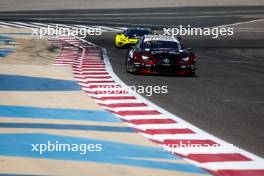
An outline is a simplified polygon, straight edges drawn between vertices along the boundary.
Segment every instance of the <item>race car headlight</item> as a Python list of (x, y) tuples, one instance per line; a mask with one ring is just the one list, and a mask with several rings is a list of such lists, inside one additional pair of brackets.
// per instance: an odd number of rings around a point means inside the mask
[(189, 59), (189, 57), (185, 57), (181, 59), (183, 60), (181, 61), (183, 61), (187, 62)]
[(142, 59), (145, 60), (150, 60), (150, 58), (148, 56), (144, 55), (142, 55)]

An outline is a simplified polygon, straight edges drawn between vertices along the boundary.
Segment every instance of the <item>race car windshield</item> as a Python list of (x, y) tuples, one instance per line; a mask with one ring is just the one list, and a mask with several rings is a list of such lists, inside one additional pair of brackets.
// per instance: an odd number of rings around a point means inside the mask
[(143, 48), (150, 48), (154, 49), (161, 48), (172, 48), (177, 50), (181, 49), (180, 43), (179, 45), (177, 42), (171, 41), (163, 41), (153, 40), (151, 41), (145, 41), (143, 44)]
[(129, 37), (142, 36), (150, 34), (150, 30), (128, 30), (128, 32), (127, 30), (125, 34)]

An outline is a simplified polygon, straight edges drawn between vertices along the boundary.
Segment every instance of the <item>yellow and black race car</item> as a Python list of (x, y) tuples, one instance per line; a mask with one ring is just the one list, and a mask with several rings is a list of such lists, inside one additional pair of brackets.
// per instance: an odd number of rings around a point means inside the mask
[(148, 35), (153, 34), (153, 30), (149, 28), (129, 28), (120, 33), (116, 34), (115, 39), (115, 46), (119, 48), (130, 48), (128, 47), (133, 46), (138, 42), (139, 38), (145, 35)]

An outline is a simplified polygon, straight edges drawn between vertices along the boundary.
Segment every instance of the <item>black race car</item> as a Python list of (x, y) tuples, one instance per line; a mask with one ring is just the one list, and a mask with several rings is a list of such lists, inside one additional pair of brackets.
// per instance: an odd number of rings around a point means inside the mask
[(142, 37), (134, 48), (128, 51), (126, 58), (126, 68), (127, 72), (135, 73), (152, 74), (172, 74), (191, 75), (195, 75), (195, 61), (196, 63), (195, 54), (189, 49), (184, 49), (180, 39), (175, 38), (167, 36), (157, 35), (146, 35)]

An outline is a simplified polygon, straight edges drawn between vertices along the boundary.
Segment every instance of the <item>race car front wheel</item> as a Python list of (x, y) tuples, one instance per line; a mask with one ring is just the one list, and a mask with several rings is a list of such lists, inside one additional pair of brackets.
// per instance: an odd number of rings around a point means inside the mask
[(126, 70), (127, 72), (135, 74), (136, 72), (135, 73), (135, 68), (133, 62), (133, 60), (131, 61), (130, 62), (128, 57), (126, 60)]

